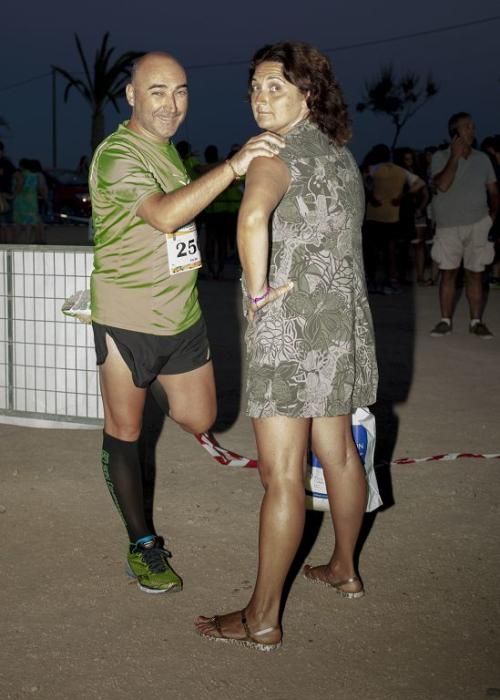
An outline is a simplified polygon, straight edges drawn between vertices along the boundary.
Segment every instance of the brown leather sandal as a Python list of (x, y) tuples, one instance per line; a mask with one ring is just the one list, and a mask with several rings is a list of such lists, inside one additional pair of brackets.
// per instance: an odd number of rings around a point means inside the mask
[(251, 648), (264, 652), (274, 651), (280, 648), (282, 644), (281, 638), (278, 642), (268, 643), (258, 641), (257, 637), (265, 635), (279, 628), (275, 627), (270, 627), (251, 633), (246, 618), (246, 609), (240, 612), (241, 623), (246, 635), (244, 638), (235, 638), (229, 637), (223, 634), (220, 616), (215, 616), (209, 619), (214, 626), (219, 636), (199, 631), (198, 632), (203, 638)]
[(303, 570), (303, 575), (305, 579), (311, 582), (334, 588), (337, 594), (344, 598), (353, 599), (357, 599), (365, 596), (365, 591), (363, 585), (359, 591), (346, 591), (341, 587), (351, 583), (361, 582), (358, 576), (354, 576), (343, 580), (333, 582), (325, 581), (312, 573), (314, 567), (306, 565)]

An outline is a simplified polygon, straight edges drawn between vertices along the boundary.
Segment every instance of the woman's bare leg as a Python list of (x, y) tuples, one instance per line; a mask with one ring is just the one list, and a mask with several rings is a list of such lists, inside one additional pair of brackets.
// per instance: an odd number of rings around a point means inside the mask
[[(305, 517), (304, 460), (309, 435), (310, 419), (277, 416), (253, 421), (257, 443), (260, 475), (265, 491), (261, 506), (259, 538), (259, 561), (257, 578), (254, 590), (246, 609), (246, 614), (250, 631), (256, 631), (271, 628), (270, 633), (259, 641), (274, 642), (280, 639), (279, 615), (281, 599), (284, 583), (302, 537)], [(218, 616), (218, 621), (225, 636), (239, 638), (245, 637), (239, 612)], [(195, 623), (199, 631), (204, 634), (219, 636), (212, 618), (199, 617)]]
[[(354, 553), (362, 523), (367, 502), (367, 489), (365, 473), (352, 437), (351, 415), (326, 418), (313, 418), (311, 436), (312, 448), (323, 468), (329, 499), (335, 536), (335, 543), (332, 556), (328, 564), (315, 567), (306, 567), (305, 571), (310, 578), (315, 578), (328, 583), (335, 583), (346, 580), (355, 576), (354, 561)], [(341, 586), (341, 590), (348, 592), (359, 592), (363, 586), (358, 580)]]

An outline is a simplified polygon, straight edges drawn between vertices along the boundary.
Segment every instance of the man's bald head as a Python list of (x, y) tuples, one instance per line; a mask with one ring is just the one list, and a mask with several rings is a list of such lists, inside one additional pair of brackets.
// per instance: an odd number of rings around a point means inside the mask
[(183, 71), (184, 69), (174, 56), (166, 52), (154, 51), (142, 55), (133, 62), (131, 72), (131, 81), (133, 82), (140, 73), (156, 65), (161, 65), (166, 63), (170, 65), (174, 64)]
[(180, 63), (172, 56), (165, 52), (151, 52), (140, 57), (133, 65), (131, 82), (126, 86), (126, 97), (133, 110), (129, 124), (129, 128), (142, 134), (164, 142), (169, 140), (176, 132), (186, 115), (188, 103), (188, 94), (186, 73)]

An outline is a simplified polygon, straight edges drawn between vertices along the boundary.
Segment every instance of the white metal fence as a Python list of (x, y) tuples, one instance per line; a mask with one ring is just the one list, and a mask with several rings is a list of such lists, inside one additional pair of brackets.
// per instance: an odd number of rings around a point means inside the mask
[(103, 414), (99, 389), (91, 327), (63, 315), (61, 309), (64, 300), (75, 292), (88, 287), (92, 264), (92, 247), (48, 246), (4, 246), (0, 247), (0, 422), (3, 416), (25, 418), (51, 420), (68, 423), (100, 424)]

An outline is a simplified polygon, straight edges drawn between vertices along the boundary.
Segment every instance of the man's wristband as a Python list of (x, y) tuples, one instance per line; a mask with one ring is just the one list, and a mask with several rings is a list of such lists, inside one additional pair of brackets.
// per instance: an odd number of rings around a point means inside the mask
[(231, 161), (232, 160), (227, 159), (225, 162), (228, 164), (232, 171), (234, 178), (234, 179), (238, 180), (242, 178), (244, 176), (239, 174), (238, 174), (236, 170)]
[(269, 295), (270, 291), (270, 287), (266, 285), (266, 289), (265, 291), (262, 295), (254, 297), (247, 293), (247, 297), (250, 302), (255, 305), (259, 302), (265, 299)]

